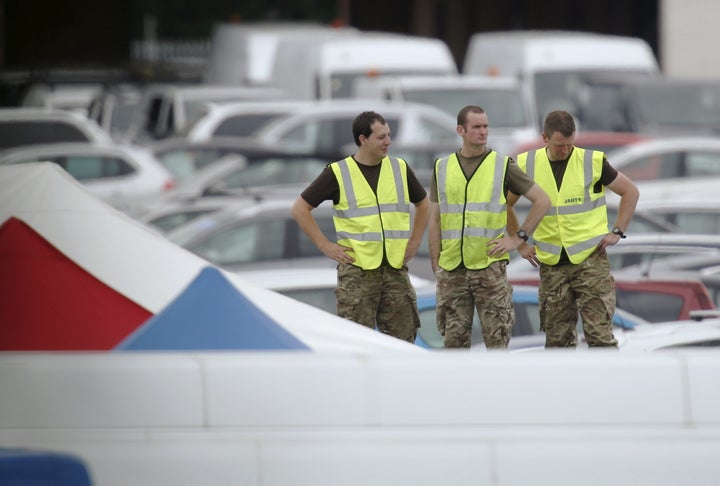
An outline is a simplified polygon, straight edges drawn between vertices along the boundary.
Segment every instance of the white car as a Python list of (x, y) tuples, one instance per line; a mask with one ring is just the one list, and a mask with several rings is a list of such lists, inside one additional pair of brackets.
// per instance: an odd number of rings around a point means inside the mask
[[(614, 151), (609, 158), (610, 163), (637, 184), (640, 190), (639, 208), (642, 208), (643, 201), (682, 198), (695, 194), (709, 195), (717, 193), (717, 189), (720, 185), (720, 138), (703, 136), (689, 136), (687, 137), (666, 137), (637, 142)], [(608, 190), (608, 201), (618, 199), (617, 195)]]
[(0, 151), (26, 146), (38, 144), (77, 142), (112, 143), (112, 138), (94, 121), (89, 119), (83, 115), (66, 110), (41, 108), (0, 108)]
[[(335, 291), (337, 284), (337, 269), (330, 267), (320, 267), (312, 266), (304, 268), (283, 268), (243, 271), (236, 272), (241, 277), (262, 287), (275, 291), (332, 313), (336, 313), (336, 302)], [(416, 289), (423, 291), (434, 291), (434, 283), (410, 273), (411, 282)]]
[[(408, 145), (424, 143), (456, 141), (460, 143), (456, 130), (456, 119), (445, 112), (431, 106), (415, 103), (399, 103), (380, 100), (343, 100), (316, 101), (298, 112), (290, 112), (284, 117), (267, 124), (261, 132), (257, 134), (257, 138), (264, 142), (281, 144), (300, 151), (327, 153), (334, 152), (351, 154), (356, 148), (352, 134), (352, 121), (360, 113), (366, 111), (375, 111), (385, 118), (391, 130), (391, 140), (398, 145)], [(390, 151), (391, 156), (393, 148), (391, 144)]]
[(720, 321), (715, 311), (715, 317), (701, 320), (677, 321), (639, 326), (634, 329), (618, 335), (618, 346), (621, 351), (628, 352), (643, 352), (663, 350), (670, 350), (684, 348), (716, 348), (720, 346)]
[(135, 116), (128, 131), (128, 140), (144, 142), (150, 140), (163, 139), (185, 133), (188, 127), (203, 116), (206, 112), (208, 103), (228, 102), (242, 100), (275, 99), (286, 98), (285, 93), (281, 89), (267, 87), (194, 85), (152, 84), (143, 89)]
[(269, 123), (277, 119), (283, 118), (291, 114), (313, 106), (314, 102), (308, 101), (284, 101), (267, 100), (263, 101), (254, 101), (232, 102), (217, 104), (207, 104), (207, 112), (188, 129), (186, 138), (193, 142), (205, 142), (216, 138), (229, 137), (250, 137), (259, 132)]
[(175, 180), (171, 173), (156, 160), (148, 150), (139, 147), (114, 144), (66, 143), (36, 145), (5, 151), (0, 155), (0, 165), (45, 161), (53, 162), (59, 165), (94, 194), (120, 209), (127, 211), (139, 200), (166, 192), (175, 187)]

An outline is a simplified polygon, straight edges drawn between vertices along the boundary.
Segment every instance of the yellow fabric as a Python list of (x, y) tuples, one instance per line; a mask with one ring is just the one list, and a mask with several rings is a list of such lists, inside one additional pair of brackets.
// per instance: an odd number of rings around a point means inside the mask
[[(601, 238), (608, 232), (607, 213), (604, 200), (605, 190), (603, 185), (600, 193), (594, 193), (593, 188), (601, 178), (604, 154), (598, 151), (592, 152), (592, 176), (586, 181), (585, 149), (575, 147), (569, 159), (560, 189), (558, 189), (545, 148), (535, 151), (535, 167), (532, 176), (535, 181), (548, 195), (552, 203), (551, 209), (543, 218), (533, 235), (535, 241), (538, 260), (543, 263), (551, 265), (558, 263), (561, 252), (564, 247), (572, 264), (581, 263), (592, 254)], [(517, 164), (527, 172), (528, 153), (518, 155)]]
[[(492, 239), (502, 236), (507, 221), (506, 200), (503, 188), (504, 177), (508, 161), (506, 157), (498, 161), (496, 152), (491, 152), (468, 180), (455, 153), (436, 162), (435, 172), (438, 183), (438, 202), (440, 206), (441, 248), (438, 265), (449, 272), (462, 264), (468, 269), (483, 269), (495, 261), (509, 259), (508, 253), (493, 258), (487, 254), (487, 243)], [(442, 170), (446, 170), (444, 181), (442, 175)], [(503, 164), (499, 168), (496, 164)]]
[[(402, 268), (410, 232), (410, 214), (408, 209), (402, 210), (403, 203), (409, 205), (409, 192), (407, 178), (407, 166), (404, 160), (398, 159), (400, 171), (400, 179), (396, 178), (390, 159), (386, 157), (382, 160), (376, 195), (353, 158), (348, 156), (345, 161), (349, 170), (352, 187), (348, 188), (342, 174), (339, 161), (330, 165), (337, 179), (340, 190), (340, 198), (335, 207), (334, 223), (338, 238), (338, 244), (353, 248), (351, 254), (355, 259), (354, 265), (367, 270), (378, 268), (382, 263), (384, 253), (390, 265), (395, 268)], [(404, 202), (399, 199), (396, 180), (400, 180), (402, 185), (400, 192), (404, 197)], [(348, 197), (350, 188), (358, 201), (355, 207)], [(360, 215), (347, 213), (364, 213)]]

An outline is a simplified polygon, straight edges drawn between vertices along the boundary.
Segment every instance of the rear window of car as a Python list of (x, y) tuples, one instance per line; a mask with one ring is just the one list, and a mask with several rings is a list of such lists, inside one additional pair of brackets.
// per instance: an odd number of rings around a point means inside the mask
[(9, 148), (27, 145), (52, 143), (69, 142), (82, 142), (89, 141), (89, 138), (78, 128), (66, 123), (47, 121), (4, 121), (0, 122), (0, 148), (4, 149)]
[(684, 303), (684, 298), (683, 296), (657, 292), (649, 292), (636, 290), (616, 289), (616, 302), (618, 307), (638, 316), (645, 319), (650, 322), (661, 322), (681, 319), (680, 318)]

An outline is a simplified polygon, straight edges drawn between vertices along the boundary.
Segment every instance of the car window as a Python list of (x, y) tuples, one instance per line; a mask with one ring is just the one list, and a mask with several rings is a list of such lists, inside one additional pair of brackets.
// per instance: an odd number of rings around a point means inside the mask
[(190, 221), (213, 211), (210, 209), (204, 209), (202, 210), (186, 210), (158, 217), (147, 222), (151, 226), (159, 230), (164, 233), (174, 229)]
[(284, 258), (285, 248), (285, 235), (286, 229), (285, 218), (270, 221), (256, 222), (233, 227), (214, 233), (207, 239), (187, 249), (220, 266), (280, 259)]
[[(539, 307), (537, 303), (517, 302), (514, 305), (516, 317), (516, 322), (513, 327), (512, 336), (521, 336), (539, 333), (540, 324), (538, 311)], [(432, 348), (439, 349), (444, 347), (444, 339), (437, 328), (437, 323), (436, 306), (420, 308), (419, 313), (421, 325), (418, 331), (418, 335)], [(474, 312), (471, 342), (475, 344), (484, 342), (480, 320), (476, 311)]]
[(449, 127), (441, 124), (432, 119), (424, 117), (420, 117), (420, 125), (421, 137), (426, 140), (432, 142), (448, 141), (457, 140), (457, 135), (454, 130), (454, 127)]
[(618, 307), (638, 316), (650, 322), (661, 322), (679, 319), (684, 304), (684, 300), (682, 296), (656, 292), (649, 292), (636, 290), (616, 289), (616, 302)]
[(334, 288), (318, 288), (314, 289), (301, 289), (281, 290), (279, 293), (334, 314), (337, 312), (335, 290)]
[[(323, 254), (304, 232), (301, 230), (293, 218), (290, 223), (298, 236), (297, 253), (292, 253), (291, 256), (304, 257), (308, 257), (323, 256)], [(331, 241), (337, 241), (336, 233), (333, 220), (331, 216), (324, 217), (322, 216), (316, 216), (315, 218), (318, 225), (323, 234)]]
[(632, 180), (636, 181), (675, 178), (684, 176), (683, 162), (683, 154), (679, 151), (674, 151), (666, 153), (650, 155), (636, 159), (629, 163), (622, 166), (618, 169)]
[(255, 159), (245, 167), (229, 174), (224, 175), (223, 179), (213, 184), (207, 189), (206, 194), (216, 194), (234, 190), (234, 189), (253, 188), (270, 185), (292, 184), (310, 182), (320, 174), (328, 162), (323, 159), (299, 156), (295, 158), (283, 158), (271, 157), (264, 159)]
[(80, 181), (85, 180), (99, 179), (125, 176), (134, 172), (135, 168), (125, 160), (113, 157), (85, 156), (69, 156), (60, 160), (60, 165), (75, 178)]
[(274, 120), (278, 119), (285, 115), (282, 113), (249, 113), (247, 114), (237, 115), (230, 117), (219, 124), (213, 132), (213, 136), (248, 136), (254, 134), (263, 126)]
[(696, 177), (715, 176), (720, 175), (720, 152), (714, 152), (690, 151), (686, 153), (685, 168), (686, 177)]
[(16, 147), (27, 145), (66, 142), (85, 142), (90, 140), (81, 130), (76, 127), (66, 123), (51, 121), (15, 121), (4, 121), (0, 122), (0, 149)]

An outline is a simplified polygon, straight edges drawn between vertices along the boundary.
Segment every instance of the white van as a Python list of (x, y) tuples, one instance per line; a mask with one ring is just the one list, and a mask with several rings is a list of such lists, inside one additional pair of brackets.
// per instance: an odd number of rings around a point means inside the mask
[(252, 23), (219, 23), (213, 29), (210, 54), (204, 78), (207, 83), (226, 85), (262, 85), (268, 83), (272, 71), (278, 42), (285, 38), (318, 38), (339, 36), (358, 31), (351, 27), (336, 27), (324, 24), (308, 22), (254, 22)]
[(503, 31), (476, 33), (470, 38), (463, 67), (463, 74), (513, 76), (521, 79), (536, 110), (540, 126), (548, 112), (558, 109), (564, 109), (578, 116), (577, 100), (581, 93), (584, 78), (598, 74), (612, 73), (633, 75), (651, 75), (660, 73), (658, 63), (650, 47), (644, 40), (637, 38), (584, 32), (539, 30), (535, 31)]
[(374, 76), (358, 78), (353, 85), (353, 94), (354, 98), (377, 99), (401, 102), (406, 101), (431, 105), (446, 112), (455, 119), (462, 108), (468, 105), (478, 105), (485, 109), (488, 114), (490, 125), (489, 141), (488, 145), (499, 153), (508, 155), (513, 147), (526, 141), (536, 139), (540, 131), (534, 111), (518, 79), (510, 76)]
[(291, 97), (302, 99), (352, 98), (352, 84), (356, 78), (372, 73), (378, 75), (396, 74), (435, 75), (458, 75), (458, 69), (449, 47), (440, 39), (376, 32), (361, 32), (357, 34), (329, 40), (325, 39), (301, 38), (280, 40), (277, 49), (271, 84), (289, 93)]

